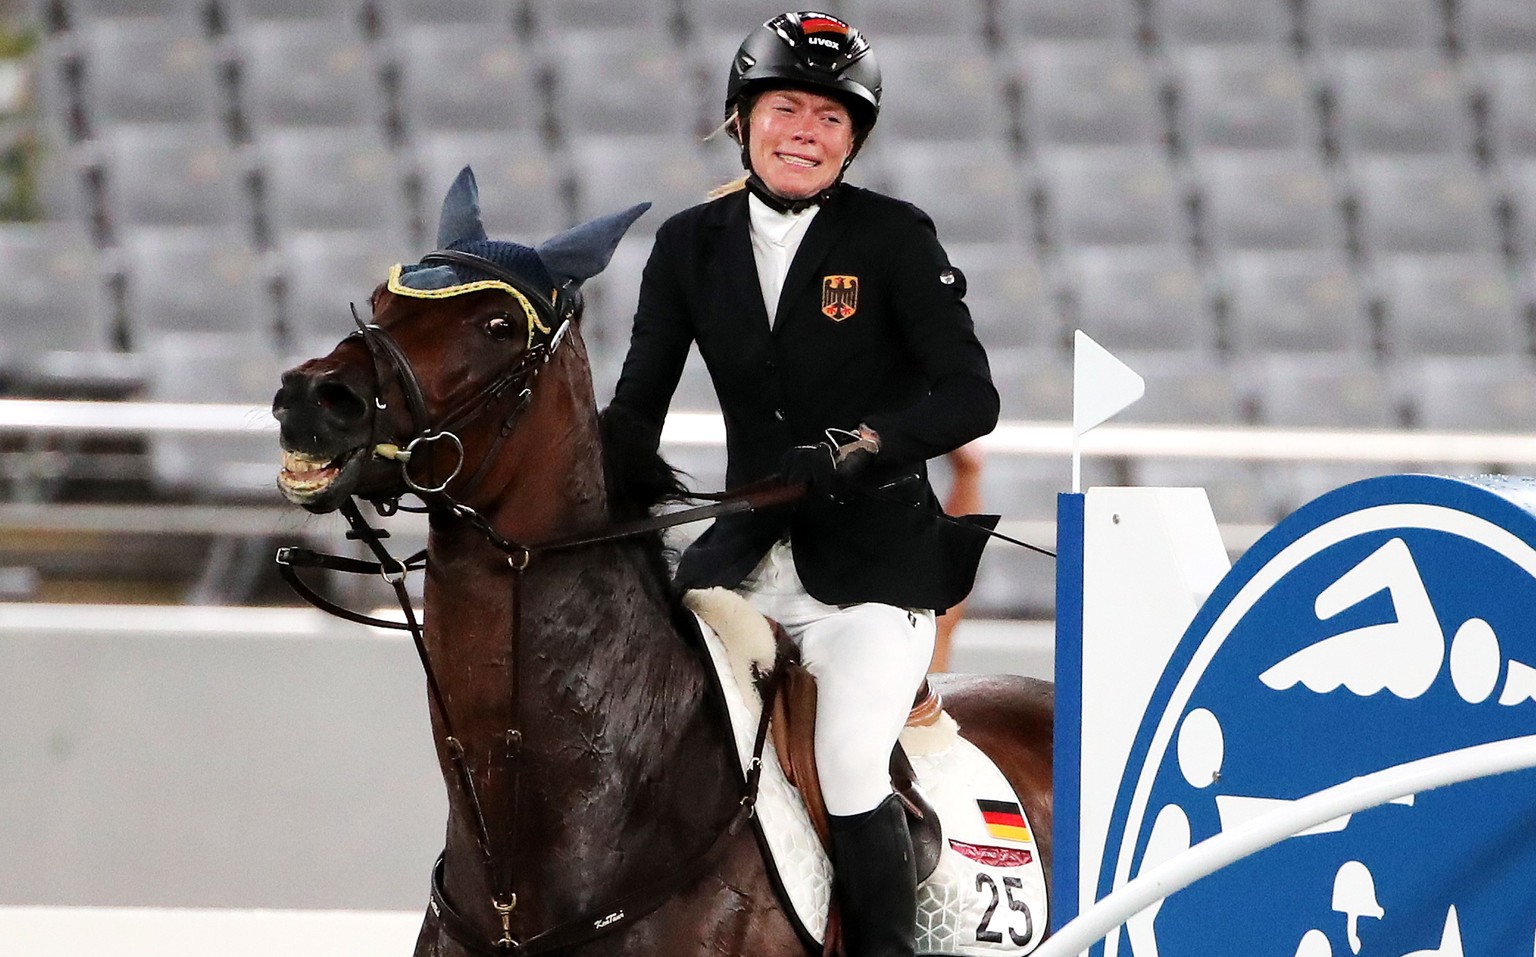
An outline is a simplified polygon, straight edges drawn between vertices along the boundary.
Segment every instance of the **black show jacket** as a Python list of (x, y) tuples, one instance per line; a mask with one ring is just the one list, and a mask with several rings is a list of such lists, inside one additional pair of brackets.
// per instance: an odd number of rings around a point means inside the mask
[(942, 521), (924, 463), (994, 429), (1000, 403), (964, 300), (964, 276), (950, 265), (927, 215), (909, 204), (845, 184), (836, 190), (813, 219), (787, 272), (777, 313), (770, 328), (750, 243), (747, 192), (739, 191), (680, 213), (663, 223), (644, 271), (632, 338), (614, 399), (660, 429), (692, 343), (697, 343), (717, 391), (727, 430), (727, 485), (736, 487), (775, 475), (787, 448), (824, 441), (826, 428), (853, 429), (864, 423), (879, 433), (882, 449), (859, 479), (867, 489), (897, 483), (886, 490), (813, 498), (797, 506), (721, 518), (683, 554), (677, 577), (681, 587), (736, 586), (786, 531), (792, 539), (797, 570), (809, 594), (832, 605), (872, 601), (914, 608), (947, 609), (968, 594), (986, 536)]

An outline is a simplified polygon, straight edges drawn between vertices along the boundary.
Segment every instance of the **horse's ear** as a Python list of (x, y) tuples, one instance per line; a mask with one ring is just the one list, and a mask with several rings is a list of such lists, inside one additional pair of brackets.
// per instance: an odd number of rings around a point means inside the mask
[(570, 280), (580, 283), (602, 271), (608, 264), (619, 242), (630, 227), (652, 205), (647, 201), (617, 213), (595, 219), (551, 238), (538, 246), (536, 251), (557, 284)]
[(441, 210), (437, 241), (437, 249), (447, 249), (458, 243), (485, 240), (487, 236), (482, 220), (476, 180), (470, 166), (465, 166), (460, 172), (446, 194)]

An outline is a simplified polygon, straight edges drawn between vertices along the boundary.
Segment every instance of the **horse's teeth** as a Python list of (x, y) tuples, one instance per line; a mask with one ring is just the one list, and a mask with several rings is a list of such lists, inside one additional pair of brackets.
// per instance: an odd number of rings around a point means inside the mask
[(303, 453), (290, 451), (283, 451), (283, 469), (292, 472), (306, 472), (327, 467), (332, 460), (311, 456)]

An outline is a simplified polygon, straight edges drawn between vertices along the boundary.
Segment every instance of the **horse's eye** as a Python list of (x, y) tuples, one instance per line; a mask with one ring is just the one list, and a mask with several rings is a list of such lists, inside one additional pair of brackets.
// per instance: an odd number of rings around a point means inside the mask
[(485, 330), (490, 337), (498, 341), (505, 341), (513, 335), (515, 328), (509, 317), (505, 315), (496, 315), (486, 321)]

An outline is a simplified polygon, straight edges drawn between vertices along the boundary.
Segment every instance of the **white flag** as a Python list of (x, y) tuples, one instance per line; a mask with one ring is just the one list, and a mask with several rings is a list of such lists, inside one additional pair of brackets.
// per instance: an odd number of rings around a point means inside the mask
[(1074, 335), (1073, 427), (1075, 436), (1080, 436), (1113, 416), (1141, 398), (1145, 391), (1145, 383), (1142, 377), (1078, 329)]

